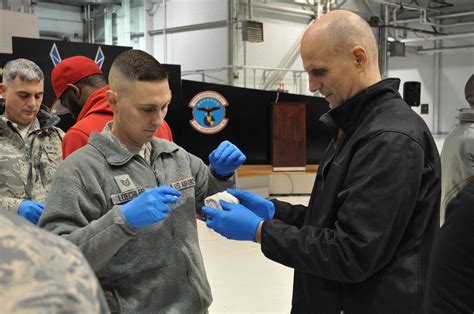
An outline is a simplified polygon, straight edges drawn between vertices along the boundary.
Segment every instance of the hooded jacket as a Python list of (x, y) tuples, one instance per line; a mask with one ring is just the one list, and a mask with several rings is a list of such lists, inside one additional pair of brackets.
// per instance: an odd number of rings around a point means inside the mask
[(55, 126), (60, 120), (58, 116), (52, 115), (41, 108), (29, 130), (27, 135), (24, 140), (12, 122), (7, 120), (3, 115), (0, 115), (0, 205), (12, 212), (17, 213), (21, 202), (26, 199), (32, 200), (40, 202), (44, 202), (54, 175), (59, 166), (62, 159), (61, 144), (64, 132)]
[[(81, 147), (86, 145), (89, 137), (92, 132), (100, 133), (108, 122), (113, 119), (113, 112), (109, 106), (106, 93), (109, 89), (109, 85), (106, 85), (90, 95), (80, 113), (75, 124), (66, 132), (62, 146), (63, 154), (63, 158), (65, 158)], [(163, 125), (156, 131), (155, 136), (169, 141), (173, 141), (172, 134), (168, 124), (163, 120)]]
[[(398, 92), (399, 79), (385, 79), (362, 91), (341, 105), (324, 114), (320, 120), (329, 128), (334, 138), (333, 142), (329, 145), (321, 162), (308, 206), (293, 205), (275, 200), (275, 218), (264, 222), (262, 228), (262, 251), (268, 258), (295, 269), (292, 306), (292, 313), (350, 314), (355, 313), (413, 314), (422, 312), (430, 253), (435, 235), (439, 227), (440, 177), (440, 161), (437, 149), (430, 132), (423, 121), (401, 98)], [(341, 129), (345, 136), (336, 136)]]

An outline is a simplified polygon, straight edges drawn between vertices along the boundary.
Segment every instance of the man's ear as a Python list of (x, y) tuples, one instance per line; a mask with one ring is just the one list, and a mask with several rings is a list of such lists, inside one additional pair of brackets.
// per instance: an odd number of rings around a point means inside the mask
[(2, 97), (5, 97), (5, 92), (7, 88), (6, 84), (2, 83), (0, 83), (0, 95), (2, 95)]
[(357, 68), (361, 68), (366, 65), (368, 58), (366, 50), (363, 47), (359, 46), (354, 46), (351, 51), (355, 65)]
[(115, 111), (117, 104), (117, 93), (111, 90), (108, 90), (106, 93), (109, 105), (113, 111)]
[(72, 84), (67, 84), (67, 88), (71, 89), (73, 92), (76, 98), (80, 98), (81, 94), (81, 91), (76, 85)]

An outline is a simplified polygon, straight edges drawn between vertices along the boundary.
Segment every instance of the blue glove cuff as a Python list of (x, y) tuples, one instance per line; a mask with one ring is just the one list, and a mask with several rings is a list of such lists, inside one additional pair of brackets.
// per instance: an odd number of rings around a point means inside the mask
[(250, 230), (253, 230), (249, 239), (250, 240), (254, 242), (256, 242), (256, 235), (260, 222), (264, 220), (256, 215), (253, 221), (253, 228)]
[(212, 175), (218, 179), (222, 180), (226, 180), (230, 178), (235, 173), (233, 172), (229, 173), (231, 174), (226, 175), (222, 175), (217, 172), (212, 166), (210, 166), (210, 170)]

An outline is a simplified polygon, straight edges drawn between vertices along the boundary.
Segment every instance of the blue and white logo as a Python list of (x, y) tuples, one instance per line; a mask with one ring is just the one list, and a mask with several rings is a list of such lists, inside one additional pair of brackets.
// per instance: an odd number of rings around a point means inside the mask
[(201, 133), (208, 134), (213, 134), (221, 131), (227, 124), (229, 119), (226, 118), (226, 107), (229, 105), (226, 99), (219, 93), (212, 91), (203, 91), (194, 96), (188, 106), (193, 109), (193, 120), (190, 120), (190, 123), (194, 129)]
[[(50, 51), (50, 57), (54, 66), (55, 66), (61, 62), (62, 60), (59, 50), (56, 45), (54, 42)], [(97, 65), (98, 65), (101, 69), (105, 60), (105, 56), (100, 46), (99, 45), (98, 51), (97, 49), (96, 55), (94, 60)]]
[(62, 61), (60, 56), (59, 51), (56, 45), (56, 43), (54, 43), (50, 51), (50, 57), (54, 66), (55, 66)]
[(102, 68), (103, 62), (104, 64), (105, 57), (100, 46), (99, 47), (96, 54), (95, 59), (96, 64), (100, 67), (98, 68)]

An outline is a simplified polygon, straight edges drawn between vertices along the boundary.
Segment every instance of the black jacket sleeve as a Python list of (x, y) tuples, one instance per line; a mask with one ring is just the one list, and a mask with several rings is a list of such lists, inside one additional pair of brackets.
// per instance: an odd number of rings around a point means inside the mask
[(289, 203), (281, 201), (274, 199), (271, 200), (275, 207), (274, 219), (280, 220), (290, 225), (295, 226), (299, 228), (303, 225), (305, 214), (307, 207), (303, 205), (293, 205)]
[[(331, 280), (346, 282), (359, 282), (365, 280), (389, 262), (399, 244), (417, 204), (423, 173), (436, 165), (425, 164), (424, 152), (420, 144), (407, 135), (396, 132), (382, 132), (374, 135), (360, 143), (354, 151), (348, 169), (340, 170), (346, 173), (342, 188), (336, 194), (338, 208), (327, 209), (338, 213), (334, 226), (319, 228), (316, 221), (306, 224), (300, 228), (275, 219), (264, 222), (262, 229), (262, 251), (266, 257), (297, 270)], [(316, 199), (311, 210), (321, 210)], [(334, 161), (331, 167), (341, 167)]]

